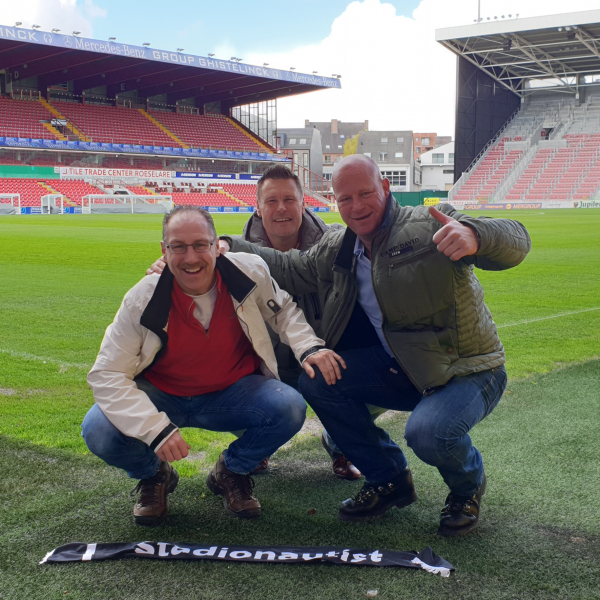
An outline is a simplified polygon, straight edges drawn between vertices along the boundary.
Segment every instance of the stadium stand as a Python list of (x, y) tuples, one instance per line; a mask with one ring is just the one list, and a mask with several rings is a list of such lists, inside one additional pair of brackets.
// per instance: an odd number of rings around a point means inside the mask
[(41, 206), (41, 197), (52, 192), (42, 185), (42, 183), (32, 179), (16, 178), (0, 178), (0, 194), (20, 194), (21, 200), (21, 206), (25, 207), (36, 206)]
[[(576, 107), (573, 100), (547, 98), (530, 102), (503, 133), (500, 141), (493, 144), (454, 190), (450, 198), (459, 201), (517, 202), (521, 201), (574, 200), (590, 199), (600, 192), (600, 96), (591, 95), (584, 105)], [(546, 138), (539, 140), (544, 130), (551, 132)], [(513, 142), (519, 142), (523, 149), (515, 149)]]
[(51, 120), (55, 117), (38, 100), (17, 100), (0, 97), (0, 136), (13, 137), (47, 139), (66, 139), (51, 124)]
[(78, 180), (65, 180), (53, 179), (51, 180), (46, 180), (45, 183), (47, 187), (61, 194), (72, 203), (78, 206), (82, 205), (82, 197), (92, 194), (96, 195), (105, 193), (102, 190), (84, 181)]
[(222, 115), (191, 115), (160, 111), (150, 111), (151, 116), (165, 126), (187, 145), (197, 148), (231, 149), (245, 151), (259, 152), (270, 151), (265, 146), (260, 144), (248, 134), (237, 128), (231, 120)]
[(114, 106), (81, 104), (73, 102), (54, 101), (51, 103), (93, 142), (118, 143), (175, 147), (182, 147), (147, 117), (145, 111), (131, 108), (118, 108)]

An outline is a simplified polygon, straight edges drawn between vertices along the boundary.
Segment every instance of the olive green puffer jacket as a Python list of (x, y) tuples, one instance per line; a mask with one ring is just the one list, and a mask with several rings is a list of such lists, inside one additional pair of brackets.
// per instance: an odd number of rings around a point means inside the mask
[[(530, 250), (531, 242), (525, 227), (514, 220), (467, 216), (457, 212), (448, 204), (439, 205), (439, 210), (475, 230), (480, 240), (480, 247), (476, 254), (454, 262), (438, 251), (432, 237), (443, 226), (430, 215), (426, 207), (401, 207), (390, 198), (384, 223), (372, 242), (371, 258), (373, 286), (382, 315), (384, 335), (398, 362), (421, 393), (426, 394), (430, 388), (442, 385), (455, 375), (464, 375), (501, 366), (505, 361), (504, 350), (490, 312), (484, 301), (483, 289), (474, 272), (474, 267), (490, 270), (503, 270), (519, 265)], [(308, 253), (292, 250), (286, 253), (266, 248), (260, 248), (239, 240), (231, 240), (231, 251), (256, 252), (266, 261), (274, 278), (282, 288), (292, 294), (318, 293), (323, 315), (316, 334), (327, 341), (328, 347), (335, 348), (351, 316), (357, 296), (355, 244), (356, 236), (350, 229), (328, 231)]]

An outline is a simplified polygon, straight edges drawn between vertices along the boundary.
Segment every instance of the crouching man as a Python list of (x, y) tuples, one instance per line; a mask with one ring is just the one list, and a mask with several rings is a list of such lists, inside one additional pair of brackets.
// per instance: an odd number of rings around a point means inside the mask
[(240, 518), (258, 518), (262, 508), (253, 494), (252, 472), (265, 456), (269, 456), (298, 432), (305, 419), (305, 402), (297, 391), (279, 381), (273, 349), (265, 322), (269, 324), (290, 346), (307, 374), (314, 377), (313, 364), (334, 383), (341, 375), (342, 360), (319, 340), (290, 296), (274, 283), (263, 260), (251, 254), (219, 255), (215, 226), (209, 213), (200, 207), (182, 206), (164, 216), (162, 248), (167, 265), (162, 275), (147, 276), (127, 293), (113, 323), (107, 329), (98, 356), (88, 378), (96, 402), (84, 419), (81, 432), (89, 449), (108, 464), (125, 470), (130, 477), (141, 480), (135, 490), (141, 494), (134, 510), (135, 523), (155, 526), (168, 514), (167, 495), (175, 490), (179, 477), (170, 463), (187, 457), (190, 448), (179, 432), (179, 427), (194, 427), (217, 431), (246, 431), (223, 452), (206, 481), (210, 491), (222, 497), (227, 511)]

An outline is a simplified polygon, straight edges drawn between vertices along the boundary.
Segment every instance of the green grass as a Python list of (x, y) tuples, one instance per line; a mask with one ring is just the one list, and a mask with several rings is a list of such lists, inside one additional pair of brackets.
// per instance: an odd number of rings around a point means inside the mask
[[(489, 482), (479, 533), (462, 540), (445, 540), (435, 535), (439, 511), (446, 493), (439, 474), (408, 454), (421, 500), (370, 525), (348, 525), (336, 520), (336, 506), (361, 485), (334, 480), (317, 436), (301, 437), (274, 456), (275, 472), (258, 479), (257, 492), (266, 512), (257, 522), (241, 522), (227, 516), (204, 484), (206, 472), (231, 436), (187, 429), (194, 459), (177, 465), (184, 478), (171, 501), (172, 515), (164, 526), (150, 531), (132, 525), (131, 480), (89, 454), (81, 440), (79, 424), (93, 400), (84, 378), (124, 294), (160, 253), (160, 216), (0, 216), (0, 412), (0, 545), (0, 598), (255, 598), (363, 598), (366, 590), (379, 589), (379, 598), (600, 598), (600, 522), (599, 361), (600, 297), (600, 210), (485, 212), (489, 216), (518, 218), (528, 227), (533, 241), (533, 252), (520, 267), (503, 273), (478, 273), (507, 351), (510, 389), (494, 413), (474, 430), (473, 437), (484, 456)], [(124, 562), (39, 567), (37, 563), (49, 549), (70, 541), (137, 541), (154, 540), (242, 544), (347, 545), (419, 550), (428, 545), (458, 568), (449, 581), (421, 572), (316, 566)], [(241, 232), (246, 215), (218, 215), (215, 219), (219, 233)], [(402, 440), (404, 416), (399, 414), (385, 422), (394, 439)]]

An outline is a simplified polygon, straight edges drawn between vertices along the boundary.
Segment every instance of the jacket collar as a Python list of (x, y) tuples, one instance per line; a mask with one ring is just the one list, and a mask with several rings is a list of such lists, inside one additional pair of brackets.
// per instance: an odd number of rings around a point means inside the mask
[[(141, 316), (140, 321), (141, 325), (158, 335), (164, 345), (168, 339), (165, 329), (168, 322), (171, 303), (171, 294), (173, 286), (174, 276), (166, 264), (152, 296)], [(256, 287), (256, 283), (226, 257), (222, 255), (216, 258), (216, 267), (229, 293), (237, 302), (242, 303)]]
[[(342, 269), (351, 270), (357, 236), (351, 229), (347, 227), (339, 250), (334, 261), (334, 265)], [(390, 192), (386, 200), (387, 203), (382, 224), (376, 235), (378, 235), (389, 227), (390, 222), (394, 220), (399, 208), (398, 205)]]

